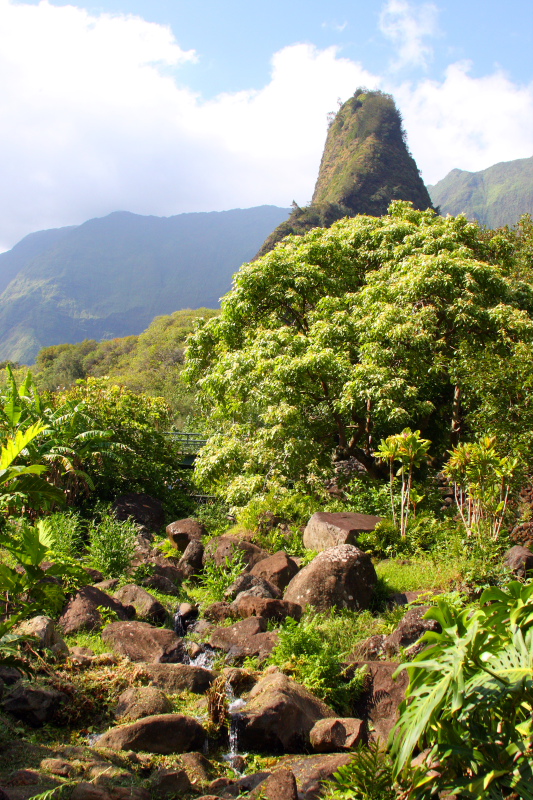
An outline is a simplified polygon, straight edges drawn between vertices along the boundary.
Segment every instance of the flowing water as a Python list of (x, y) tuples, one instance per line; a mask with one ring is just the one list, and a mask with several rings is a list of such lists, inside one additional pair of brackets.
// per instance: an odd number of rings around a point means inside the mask
[(228, 761), (233, 769), (240, 774), (242, 765), (241, 763), (241, 754), (239, 754), (239, 730), (242, 716), (239, 712), (246, 704), (245, 700), (235, 698), (233, 690), (229, 682), (225, 684), (228, 701), (228, 711), (230, 718), (229, 741), (229, 752), (223, 756), (224, 760)]

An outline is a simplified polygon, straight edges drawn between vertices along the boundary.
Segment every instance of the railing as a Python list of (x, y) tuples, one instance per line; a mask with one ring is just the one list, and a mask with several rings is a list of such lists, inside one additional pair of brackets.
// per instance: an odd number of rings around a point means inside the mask
[(192, 469), (198, 453), (207, 442), (207, 438), (204, 434), (176, 432), (172, 431), (165, 434), (174, 440), (177, 445), (177, 450), (181, 459), (178, 465), (183, 468), (187, 468)]

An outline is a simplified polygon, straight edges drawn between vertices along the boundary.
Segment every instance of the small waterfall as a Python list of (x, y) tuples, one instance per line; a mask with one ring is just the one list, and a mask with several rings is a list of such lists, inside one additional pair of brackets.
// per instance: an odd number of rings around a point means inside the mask
[(189, 664), (193, 666), (197, 666), (206, 669), (210, 670), (214, 664), (215, 658), (215, 650), (205, 644), (203, 651), (193, 659), (189, 659)]
[(246, 705), (246, 701), (242, 699), (236, 699), (231, 685), (228, 681), (226, 684), (226, 690), (228, 701), (228, 713), (230, 718), (229, 737), (229, 752), (223, 756), (224, 760), (228, 761), (233, 769), (240, 774), (243, 772), (244, 765), (242, 755), (239, 754), (239, 732), (241, 717), (240, 710)]

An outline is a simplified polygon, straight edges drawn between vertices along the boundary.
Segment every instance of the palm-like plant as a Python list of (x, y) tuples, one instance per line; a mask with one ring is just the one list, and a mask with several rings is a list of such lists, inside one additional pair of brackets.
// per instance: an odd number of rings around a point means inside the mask
[[(493, 588), (484, 591), (477, 611), (458, 611), (442, 600), (426, 617), (438, 620), (443, 633), (427, 633), (424, 638), (428, 646), (412, 662), (401, 667), (409, 672), (410, 683), (391, 742), (396, 776), (411, 783), (409, 796), (415, 800), (425, 800), (443, 791), (474, 800), (500, 800), (511, 797), (533, 800), (533, 586), (512, 582), (505, 591)], [(410, 758), (416, 747), (431, 749), (428, 759), (438, 771), (438, 778), (424, 770), (409, 775)]]

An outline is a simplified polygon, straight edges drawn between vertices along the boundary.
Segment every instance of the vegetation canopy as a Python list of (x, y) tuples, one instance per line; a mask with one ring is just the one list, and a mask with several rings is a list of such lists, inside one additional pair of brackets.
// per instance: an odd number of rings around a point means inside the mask
[[(370, 474), (388, 477), (388, 465), (376, 457), (374, 444), (410, 425), (433, 443), (430, 457), (443, 463), (446, 451), (468, 433), (504, 434), (508, 447), (531, 449), (530, 403), (524, 401), (524, 379), (528, 387), (533, 340), (533, 290), (526, 280), (532, 268), (524, 262), (524, 239), (504, 231), (487, 233), (462, 217), (443, 219), (430, 210), (417, 212), (408, 202), (397, 201), (382, 218), (364, 216), (338, 221), (329, 230), (316, 229), (303, 236), (291, 236), (261, 259), (243, 266), (236, 276), (233, 290), (223, 299), (222, 316), (200, 324), (188, 345), (186, 374), (197, 384), (204, 413), (210, 414), (211, 425), (217, 429), (197, 462), (197, 478), (203, 485), (220, 492), (230, 504), (243, 505), (255, 494), (276, 485), (303, 480), (309, 489), (320, 470), (331, 469), (331, 459), (356, 459)], [(499, 378), (486, 381), (487, 358), (497, 367)], [(505, 393), (501, 392), (506, 374), (510, 378)]]

